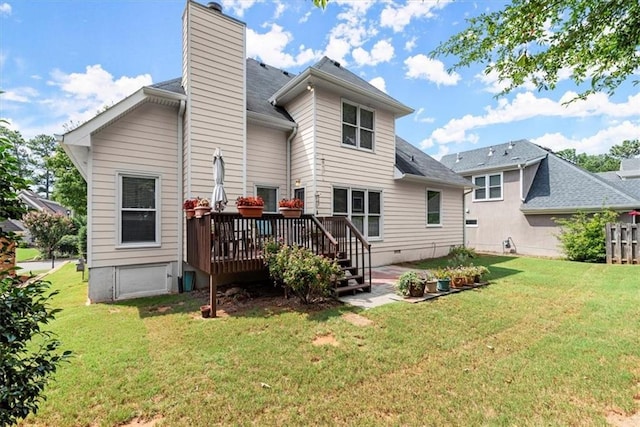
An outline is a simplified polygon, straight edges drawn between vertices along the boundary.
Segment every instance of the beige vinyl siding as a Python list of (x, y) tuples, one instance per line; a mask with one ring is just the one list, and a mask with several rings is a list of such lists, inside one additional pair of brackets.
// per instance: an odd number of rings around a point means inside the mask
[(278, 187), (280, 198), (290, 197), (286, 194), (286, 144), (287, 134), (283, 131), (271, 129), (261, 126), (249, 125), (247, 131), (247, 180), (248, 194), (254, 195), (254, 190), (256, 185), (268, 185)]
[[(180, 202), (177, 198), (177, 119), (177, 108), (148, 103), (141, 106), (116, 122), (92, 136), (92, 147), (93, 155), (91, 167), (92, 174), (90, 207), (91, 247), (91, 267), (100, 267), (139, 264), (145, 262), (167, 262), (175, 260), (177, 252), (177, 208)], [(117, 248), (119, 226), (117, 222), (118, 172), (146, 174), (159, 177), (160, 229), (160, 247), (146, 248)]]
[[(452, 245), (460, 245), (463, 241), (463, 189), (438, 185), (394, 181), (395, 149), (395, 119), (392, 113), (374, 108), (375, 131), (373, 152), (342, 146), (341, 106), (343, 99), (339, 95), (316, 89), (316, 134), (317, 148), (316, 165), (318, 173), (317, 190), (319, 194), (319, 215), (331, 215), (333, 186), (357, 188), (382, 191), (382, 240), (371, 239), (372, 247), (372, 265), (378, 265), (445, 255)], [(442, 227), (426, 227), (426, 189), (442, 191)]]
[(309, 92), (303, 92), (305, 93), (286, 106), (288, 112), (298, 125), (298, 130), (291, 144), (291, 188), (294, 188), (295, 181), (299, 178), (301, 187), (305, 188), (305, 211), (310, 214), (315, 212), (314, 204), (316, 199), (313, 196), (313, 174), (314, 152), (314, 122), (313, 99), (313, 93)]
[(184, 73), (187, 77), (183, 79), (189, 100), (186, 119), (187, 147), (186, 165), (187, 183), (186, 196), (210, 197), (213, 189), (212, 168), (212, 160), (215, 149), (219, 147), (223, 153), (226, 167), (225, 186), (229, 199), (232, 200), (244, 193), (245, 165), (245, 78), (244, 37), (245, 25), (196, 3), (188, 2), (185, 14), (188, 30), (184, 37)]

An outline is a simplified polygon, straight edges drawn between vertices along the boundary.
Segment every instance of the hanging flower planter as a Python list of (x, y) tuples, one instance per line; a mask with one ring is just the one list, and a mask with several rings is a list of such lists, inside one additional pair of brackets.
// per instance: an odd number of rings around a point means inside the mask
[(302, 200), (295, 198), (290, 200), (284, 199), (280, 200), (279, 205), (279, 209), (281, 214), (286, 218), (299, 218), (302, 214), (304, 203)]

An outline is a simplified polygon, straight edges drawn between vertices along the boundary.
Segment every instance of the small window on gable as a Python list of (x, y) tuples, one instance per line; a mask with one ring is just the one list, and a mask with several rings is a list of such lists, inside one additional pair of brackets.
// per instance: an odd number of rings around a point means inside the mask
[(119, 188), (119, 232), (118, 245), (135, 245), (160, 244), (158, 199), (159, 191), (159, 178), (155, 176), (141, 176), (122, 174), (118, 176)]
[(346, 102), (342, 102), (342, 144), (367, 150), (373, 150), (374, 146), (374, 111), (370, 110), (358, 105), (353, 104)]
[(441, 191), (433, 190), (427, 190), (427, 226), (437, 226), (441, 225)]
[(501, 172), (496, 174), (492, 174), (476, 176), (473, 177), (473, 182), (477, 187), (474, 191), (473, 196), (473, 200), (478, 201), (503, 200), (503, 190), (502, 188), (503, 176)]

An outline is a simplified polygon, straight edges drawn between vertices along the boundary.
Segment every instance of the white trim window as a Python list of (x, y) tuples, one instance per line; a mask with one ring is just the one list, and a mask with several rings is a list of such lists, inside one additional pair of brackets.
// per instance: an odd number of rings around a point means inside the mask
[(159, 206), (160, 180), (158, 176), (139, 175), (122, 173), (118, 175), (118, 245), (139, 247), (150, 246), (156, 246), (160, 244), (160, 211)]
[(342, 145), (366, 150), (373, 151), (374, 147), (374, 111), (353, 103), (342, 101)]
[(442, 192), (438, 190), (432, 190), (428, 189), (426, 192), (427, 198), (426, 205), (426, 226), (442, 226)]
[(349, 217), (358, 230), (366, 237), (370, 239), (382, 239), (382, 192), (377, 190), (360, 189), (340, 187), (334, 187), (333, 192), (333, 215)]
[(256, 185), (255, 192), (256, 190), (256, 195), (261, 197), (264, 201), (264, 208), (263, 212), (268, 213), (278, 213), (278, 187), (276, 186)]
[(503, 175), (501, 171), (500, 173), (483, 175), (473, 176), (473, 182), (478, 188), (474, 189), (473, 198), (474, 201), (480, 201), (503, 200)]

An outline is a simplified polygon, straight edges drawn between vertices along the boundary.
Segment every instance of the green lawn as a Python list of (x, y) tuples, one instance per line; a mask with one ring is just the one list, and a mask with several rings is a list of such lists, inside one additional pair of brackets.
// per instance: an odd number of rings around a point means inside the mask
[[(158, 425), (179, 426), (208, 425), (496, 425), (603, 425), (608, 412), (631, 414), (638, 410), (640, 391), (640, 266), (607, 266), (525, 258), (485, 257), (475, 261), (491, 268), (491, 286), (418, 304), (396, 303), (366, 311), (343, 307), (313, 314), (259, 310), (220, 319), (200, 319), (199, 301), (189, 294), (137, 300), (125, 303), (86, 306), (86, 285), (71, 264), (49, 277), (60, 292), (54, 304), (64, 309), (52, 326), (75, 358), (60, 370), (37, 417), (28, 419), (26, 424), (66, 426), (85, 425), (117, 425), (133, 419), (159, 419)], [(342, 314), (356, 312), (373, 322), (360, 327), (346, 321)], [(313, 345), (314, 338), (331, 335), (336, 345)]]
[(16, 248), (16, 262), (32, 261), (40, 258), (40, 251), (35, 248)]

